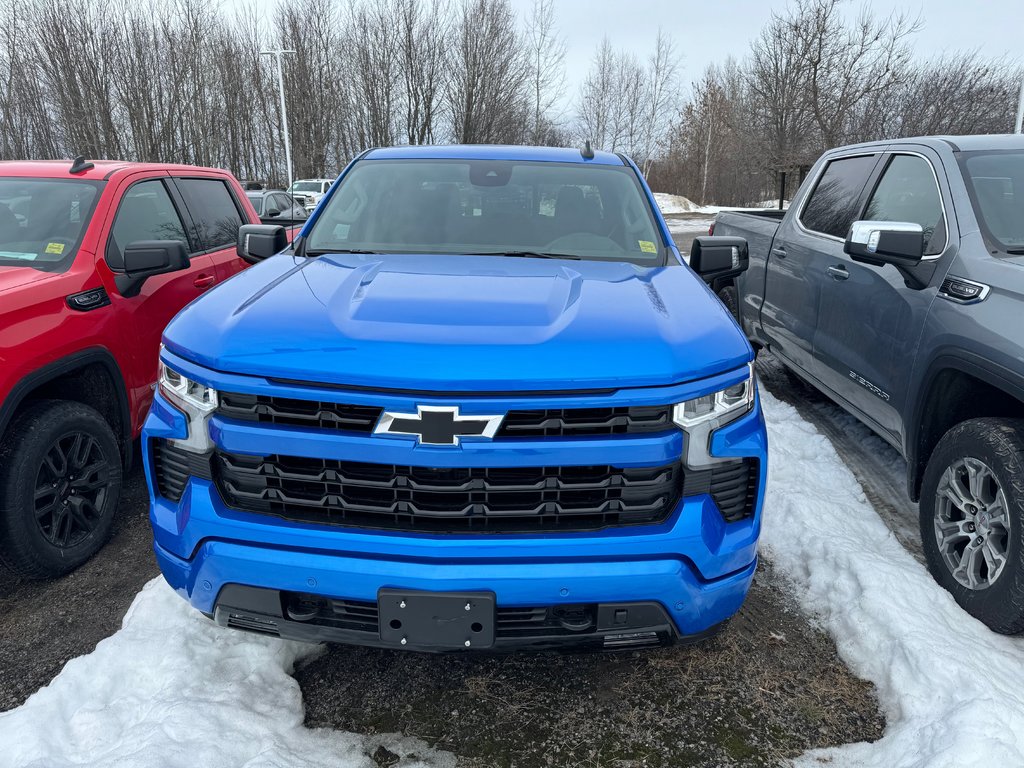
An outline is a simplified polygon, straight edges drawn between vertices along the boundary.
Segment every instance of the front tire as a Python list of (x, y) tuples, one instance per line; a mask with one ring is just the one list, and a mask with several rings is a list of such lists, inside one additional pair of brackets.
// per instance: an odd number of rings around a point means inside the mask
[(940, 440), (928, 462), (923, 478), (920, 508), (920, 524), (923, 547), (928, 566), (935, 580), (952, 594), (961, 607), (995, 631), (1005, 634), (1024, 633), (1024, 420), (983, 418), (963, 422), (950, 429)]
[(110, 425), (96, 410), (81, 403), (57, 400), (43, 400), (31, 404), (13, 420), (0, 446), (0, 560), (16, 573), (31, 578), (51, 578), (65, 574), (86, 562), (109, 538), (119, 501), (122, 479), (120, 450)]

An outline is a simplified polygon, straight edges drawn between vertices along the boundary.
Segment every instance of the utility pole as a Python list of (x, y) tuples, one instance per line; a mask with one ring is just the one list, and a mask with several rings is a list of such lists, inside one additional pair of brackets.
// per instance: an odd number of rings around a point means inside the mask
[(1014, 131), (1017, 135), (1022, 133), (1022, 122), (1024, 122), (1024, 81), (1022, 81)]
[(293, 181), (293, 176), (290, 146), (286, 107), (285, 94), (283, 79), (282, 56), (285, 54), (293, 54), (298, 52), (294, 50), (277, 49), (273, 50), (261, 51), (261, 55), (274, 55), (276, 58), (277, 70), (281, 107), (283, 134), (285, 149), (288, 180), (288, 190), (290, 194)]

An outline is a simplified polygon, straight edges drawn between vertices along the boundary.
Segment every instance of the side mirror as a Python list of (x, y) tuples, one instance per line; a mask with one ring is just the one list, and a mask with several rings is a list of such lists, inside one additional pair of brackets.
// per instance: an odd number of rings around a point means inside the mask
[(857, 221), (852, 224), (844, 245), (844, 250), (855, 261), (862, 262), (877, 266), (891, 264), (898, 267), (913, 267), (920, 262), (924, 254), (925, 245), (923, 228), (919, 224), (906, 222), (870, 221)]
[(281, 212), (278, 208), (269, 207), (265, 213), (265, 217), (270, 218), (278, 217)]
[(695, 238), (690, 252), (689, 265), (704, 281), (710, 284), (717, 279), (736, 277), (749, 267), (749, 251), (747, 242), (744, 238), (724, 236), (703, 236)]
[(239, 228), (237, 244), (237, 255), (245, 261), (251, 264), (255, 264), (272, 256), (284, 250), (288, 245), (287, 233), (283, 226), (275, 225), (259, 225), (247, 224)]
[(144, 282), (150, 277), (190, 268), (190, 261), (185, 243), (179, 240), (154, 240), (150, 241), (137, 241), (130, 244), (124, 249), (124, 273), (120, 273), (115, 276), (115, 282), (119, 291), (123, 297), (130, 298), (138, 295)]

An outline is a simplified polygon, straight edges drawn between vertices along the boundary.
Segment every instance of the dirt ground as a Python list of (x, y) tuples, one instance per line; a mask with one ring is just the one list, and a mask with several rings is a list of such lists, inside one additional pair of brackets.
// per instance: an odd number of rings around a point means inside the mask
[(698, 646), (613, 654), (518, 654), (503, 656), (426, 656), (371, 649), (334, 647), (296, 671), (306, 705), (306, 725), (369, 733), (400, 731), (457, 754), (466, 768), (537, 766), (773, 766), (810, 748), (880, 738), (884, 725), (870, 685), (854, 677), (838, 658), (830, 638), (813, 628), (785, 596), (785, 586), (764, 562), (743, 610), (717, 638)]

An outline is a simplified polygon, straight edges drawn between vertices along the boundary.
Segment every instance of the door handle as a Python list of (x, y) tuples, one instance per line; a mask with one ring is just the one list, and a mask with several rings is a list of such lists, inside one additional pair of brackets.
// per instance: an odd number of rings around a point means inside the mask
[(777, 256), (781, 258), (785, 258), (787, 254), (785, 248), (780, 247), (776, 247), (771, 250), (771, 254)]
[(836, 280), (844, 280), (848, 279), (850, 275), (846, 268), (841, 266), (828, 266), (827, 271), (832, 278)]
[(205, 274), (201, 274), (196, 277), (194, 281), (194, 286), (201, 289), (205, 289), (214, 284), (216, 279), (214, 275)]

